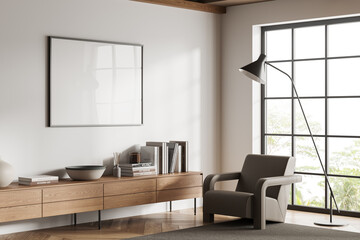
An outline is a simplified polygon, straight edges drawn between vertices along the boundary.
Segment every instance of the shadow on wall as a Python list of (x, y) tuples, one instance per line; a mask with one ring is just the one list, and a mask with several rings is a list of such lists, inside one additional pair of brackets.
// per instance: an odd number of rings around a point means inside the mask
[(45, 175), (59, 176), (59, 179), (69, 178), (68, 174), (66, 172), (65, 168), (61, 168), (63, 169), (57, 169), (50, 171), (42, 173)]
[[(190, 147), (189, 166), (191, 170), (201, 170), (201, 149), (204, 145), (201, 140), (201, 129), (203, 124), (208, 132), (212, 130), (208, 128), (207, 121), (203, 116), (203, 112), (208, 110), (207, 101), (202, 99), (202, 91), (208, 91), (209, 85), (201, 85), (203, 63), (202, 49), (199, 46), (191, 49), (184, 47), (169, 55), (164, 55), (159, 62), (153, 62), (149, 68), (152, 72), (148, 74), (155, 77), (150, 81), (152, 84), (150, 93), (154, 107), (148, 117), (154, 124), (151, 133), (155, 139), (181, 139), (189, 141)], [(163, 134), (159, 135), (160, 129)]]
[(114, 164), (120, 163), (121, 164), (130, 162), (129, 161), (129, 154), (132, 152), (140, 152), (140, 145), (134, 145), (118, 153), (119, 155), (118, 159), (117, 159), (116, 163), (115, 163), (114, 158), (107, 158), (103, 160), (103, 165), (106, 166), (106, 169), (103, 175), (105, 176), (108, 175), (112, 175)]
[[(139, 152), (140, 150), (140, 145), (134, 145), (118, 153), (120, 156), (117, 163), (128, 163), (129, 161), (129, 154), (132, 152)], [(41, 174), (46, 175), (59, 176), (59, 179), (64, 179), (69, 178), (69, 176), (66, 172), (65, 167), (64, 168), (52, 170), (53, 171), (48, 171)], [(112, 175), (112, 173), (114, 165), (114, 158), (107, 158), (103, 160), (103, 164), (106, 168), (106, 169), (103, 175), (105, 176), (108, 175)]]

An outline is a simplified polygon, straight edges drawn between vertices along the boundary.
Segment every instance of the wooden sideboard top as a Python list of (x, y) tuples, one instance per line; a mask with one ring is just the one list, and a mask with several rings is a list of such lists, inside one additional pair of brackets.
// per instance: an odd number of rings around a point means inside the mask
[(191, 171), (193, 172), (187, 172), (168, 174), (162, 174), (146, 176), (127, 177), (123, 177), (119, 178), (110, 176), (104, 176), (97, 180), (91, 181), (74, 181), (70, 179), (61, 179), (58, 183), (50, 184), (45, 184), (34, 186), (19, 185), (17, 182), (14, 182), (7, 187), (1, 188), (0, 187), (0, 192), (12, 191), (30, 189), (35, 189), (40, 188), (42, 189), (52, 187), (57, 187), (73, 185), (88, 184), (105, 183), (112, 182), (125, 181), (129, 181), (139, 179), (143, 179), (162, 178), (179, 176), (196, 175), (202, 175), (202, 173), (200, 172), (195, 172)]

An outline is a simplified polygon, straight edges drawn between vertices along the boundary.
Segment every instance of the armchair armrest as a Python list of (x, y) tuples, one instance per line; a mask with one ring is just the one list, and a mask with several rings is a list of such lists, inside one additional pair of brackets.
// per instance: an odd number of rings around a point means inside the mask
[(302, 177), (299, 175), (291, 175), (289, 176), (280, 176), (274, 177), (262, 178), (258, 180), (256, 185), (254, 198), (255, 198), (254, 214), (255, 216), (254, 220), (255, 220), (254, 224), (256, 229), (265, 229), (266, 220), (265, 219), (265, 205), (266, 191), (268, 187), (284, 185), (300, 182), (302, 181)]
[(220, 181), (235, 180), (240, 178), (241, 174), (241, 172), (234, 172), (230, 173), (216, 174), (211, 174), (206, 177), (204, 181), (203, 188), (203, 196), (207, 191), (211, 190), (214, 190), (215, 183)]
[(255, 196), (257, 192), (260, 191), (267, 190), (262, 188), (268, 188), (266, 187), (285, 185), (300, 182), (302, 181), (302, 177), (299, 175), (291, 175), (289, 176), (282, 176), (272, 177), (262, 178), (258, 180), (256, 185)]

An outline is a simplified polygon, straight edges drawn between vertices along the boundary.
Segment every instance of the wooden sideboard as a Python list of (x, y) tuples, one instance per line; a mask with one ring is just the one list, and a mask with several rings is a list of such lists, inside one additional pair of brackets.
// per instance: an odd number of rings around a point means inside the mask
[(203, 175), (199, 172), (187, 172), (181, 173), (134, 177), (124, 177), (118, 178), (106, 176), (94, 181), (83, 181), (61, 180), (55, 184), (32, 186), (25, 186), (14, 183), (5, 188), (0, 188), (0, 223), (14, 221), (61, 215), (70, 214), (74, 214), (74, 222), (76, 225), (76, 213), (95, 211), (99, 211), (99, 229), (101, 225), (101, 210), (153, 203), (170, 201), (194, 198), (194, 211), (196, 211), (196, 198), (202, 197), (202, 191)]

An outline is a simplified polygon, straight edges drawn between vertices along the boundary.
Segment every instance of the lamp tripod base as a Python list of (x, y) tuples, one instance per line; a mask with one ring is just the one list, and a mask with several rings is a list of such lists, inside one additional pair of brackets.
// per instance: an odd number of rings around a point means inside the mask
[(335, 222), (333, 220), (333, 216), (332, 199), (332, 195), (330, 198), (330, 220), (328, 221), (324, 221), (314, 222), (314, 224), (319, 226), (334, 227), (341, 227), (349, 225), (345, 223)]
[(322, 222), (314, 222), (314, 224), (319, 226), (334, 227), (340, 227), (347, 226), (348, 224), (337, 222), (324, 221)]

